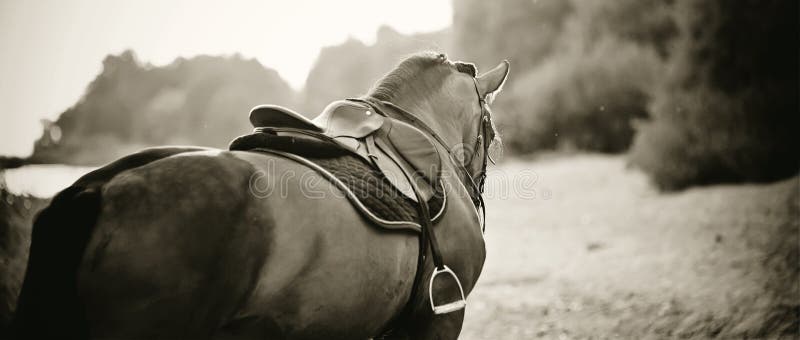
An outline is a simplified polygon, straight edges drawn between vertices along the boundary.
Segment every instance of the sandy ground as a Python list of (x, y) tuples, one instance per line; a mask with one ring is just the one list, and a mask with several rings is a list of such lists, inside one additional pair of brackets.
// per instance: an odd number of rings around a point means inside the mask
[(800, 220), (798, 200), (798, 178), (771, 184), (718, 186), (698, 188), (679, 193), (660, 194), (651, 187), (643, 174), (626, 168), (624, 158), (586, 155), (570, 158), (555, 158), (533, 162), (512, 161), (503, 165), (492, 183), (496, 187), (504, 182), (527, 183), (514, 178), (528, 177), (536, 196), (511, 193), (505, 197), (496, 194), (488, 201), (487, 262), (480, 281), (470, 297), (462, 339), (555, 339), (766, 338), (797, 338), (800, 297), (798, 257)]

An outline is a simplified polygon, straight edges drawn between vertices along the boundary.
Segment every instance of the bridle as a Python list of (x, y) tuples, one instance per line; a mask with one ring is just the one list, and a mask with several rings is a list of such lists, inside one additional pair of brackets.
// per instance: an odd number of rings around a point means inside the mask
[[(491, 110), (485, 98), (481, 96), (476, 78), (472, 77), (473, 80), (481, 111), (476, 140), (468, 162), (464, 162), (465, 167), (473, 162), (479, 148), (482, 147), (483, 155), (481, 170), (477, 175), (471, 178), (478, 177), (476, 185), (481, 195), (484, 191), (484, 187), (487, 174), (487, 170), (488, 162), (496, 163), (489, 153), (489, 149), (494, 138), (495, 133), (491, 118)], [(491, 132), (492, 138), (489, 137)]]
[[(481, 228), (485, 233), (485, 204), (482, 196), (486, 179), (488, 162), (496, 163), (488, 153), (492, 142), (488, 136), (494, 132), (491, 117), (491, 112), (485, 98), (481, 95), (477, 79), (472, 77), (481, 110), (476, 140), (468, 161), (463, 161), (464, 157), (458, 158), (451, 147), (444, 140), (439, 134), (415, 114), (389, 101), (377, 100), (373, 98), (355, 99), (350, 99), (368, 104), (374, 108), (379, 105), (390, 107), (402, 115), (407, 122), (425, 131), (446, 150), (451, 161), (466, 180), (461, 182), (467, 190), (476, 208), (481, 210), (482, 223)], [(480, 148), (482, 148), (483, 154), (481, 169), (477, 174), (472, 174), (467, 168), (473, 161)]]

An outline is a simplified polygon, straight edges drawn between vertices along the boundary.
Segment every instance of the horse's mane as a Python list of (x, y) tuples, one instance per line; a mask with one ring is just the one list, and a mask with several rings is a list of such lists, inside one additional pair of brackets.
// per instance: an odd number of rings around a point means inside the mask
[(377, 81), (367, 95), (378, 100), (392, 101), (407, 85), (416, 80), (424, 74), (426, 75), (434, 72), (438, 73), (438, 77), (429, 77), (433, 82), (426, 83), (428, 88), (423, 90), (429, 93), (436, 90), (442, 86), (446, 77), (446, 72), (450, 72), (453, 66), (457, 71), (468, 74), (474, 77), (478, 73), (474, 64), (461, 62), (450, 63), (444, 53), (429, 52), (423, 52), (415, 53), (401, 61), (394, 69)]

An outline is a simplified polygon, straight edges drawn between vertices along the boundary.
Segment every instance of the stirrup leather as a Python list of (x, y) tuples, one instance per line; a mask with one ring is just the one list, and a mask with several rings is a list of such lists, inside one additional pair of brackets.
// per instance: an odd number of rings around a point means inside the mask
[[(432, 276), (429, 282), (429, 294), (430, 304), (434, 314), (439, 315), (453, 312), (464, 309), (466, 306), (466, 302), (463, 289), (459, 279), (453, 271), (448, 266), (444, 265), (441, 269), (435, 267)], [(461, 298), (459, 300), (440, 305), (435, 305), (433, 294), (433, 283), (436, 277), (441, 274), (446, 274), (452, 277), (458, 286)]]

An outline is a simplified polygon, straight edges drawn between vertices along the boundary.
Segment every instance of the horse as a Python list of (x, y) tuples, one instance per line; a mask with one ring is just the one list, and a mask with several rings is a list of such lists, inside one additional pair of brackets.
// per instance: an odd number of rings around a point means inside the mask
[[(462, 328), (464, 309), (438, 314), (431, 312), (431, 285), (414, 286), (417, 275), (426, 283), (435, 269), (429, 258), (419, 264), (419, 252), (427, 253), (416, 233), (377, 228), (361, 216), (335, 186), (323, 190), (326, 199), (315, 199), (301, 192), (302, 180), (325, 180), (302, 164), (266, 153), (234, 151), (184, 146), (149, 148), (119, 159), (84, 176), (58, 194), (34, 221), (29, 261), (11, 333), (18, 338), (154, 339), (158, 338), (229, 339), (457, 339)], [(436, 151), (443, 155), (442, 174), (448, 197), (446, 212), (433, 228), (448, 266), (456, 274), (466, 296), (473, 290), (484, 265), (485, 248), (479, 210), (469, 189), (485, 178), (489, 146), (496, 138), (495, 126), (485, 111), (506, 80), (510, 65), (505, 61), (479, 76), (473, 64), (451, 61), (441, 53), (417, 53), (403, 60), (362, 98), (387, 102), (386, 115), (398, 117), (410, 111), (439, 141)], [(271, 175), (300, 174), (304, 176), (281, 176), (281, 194), (253, 195), (252, 178), (257, 173)]]

